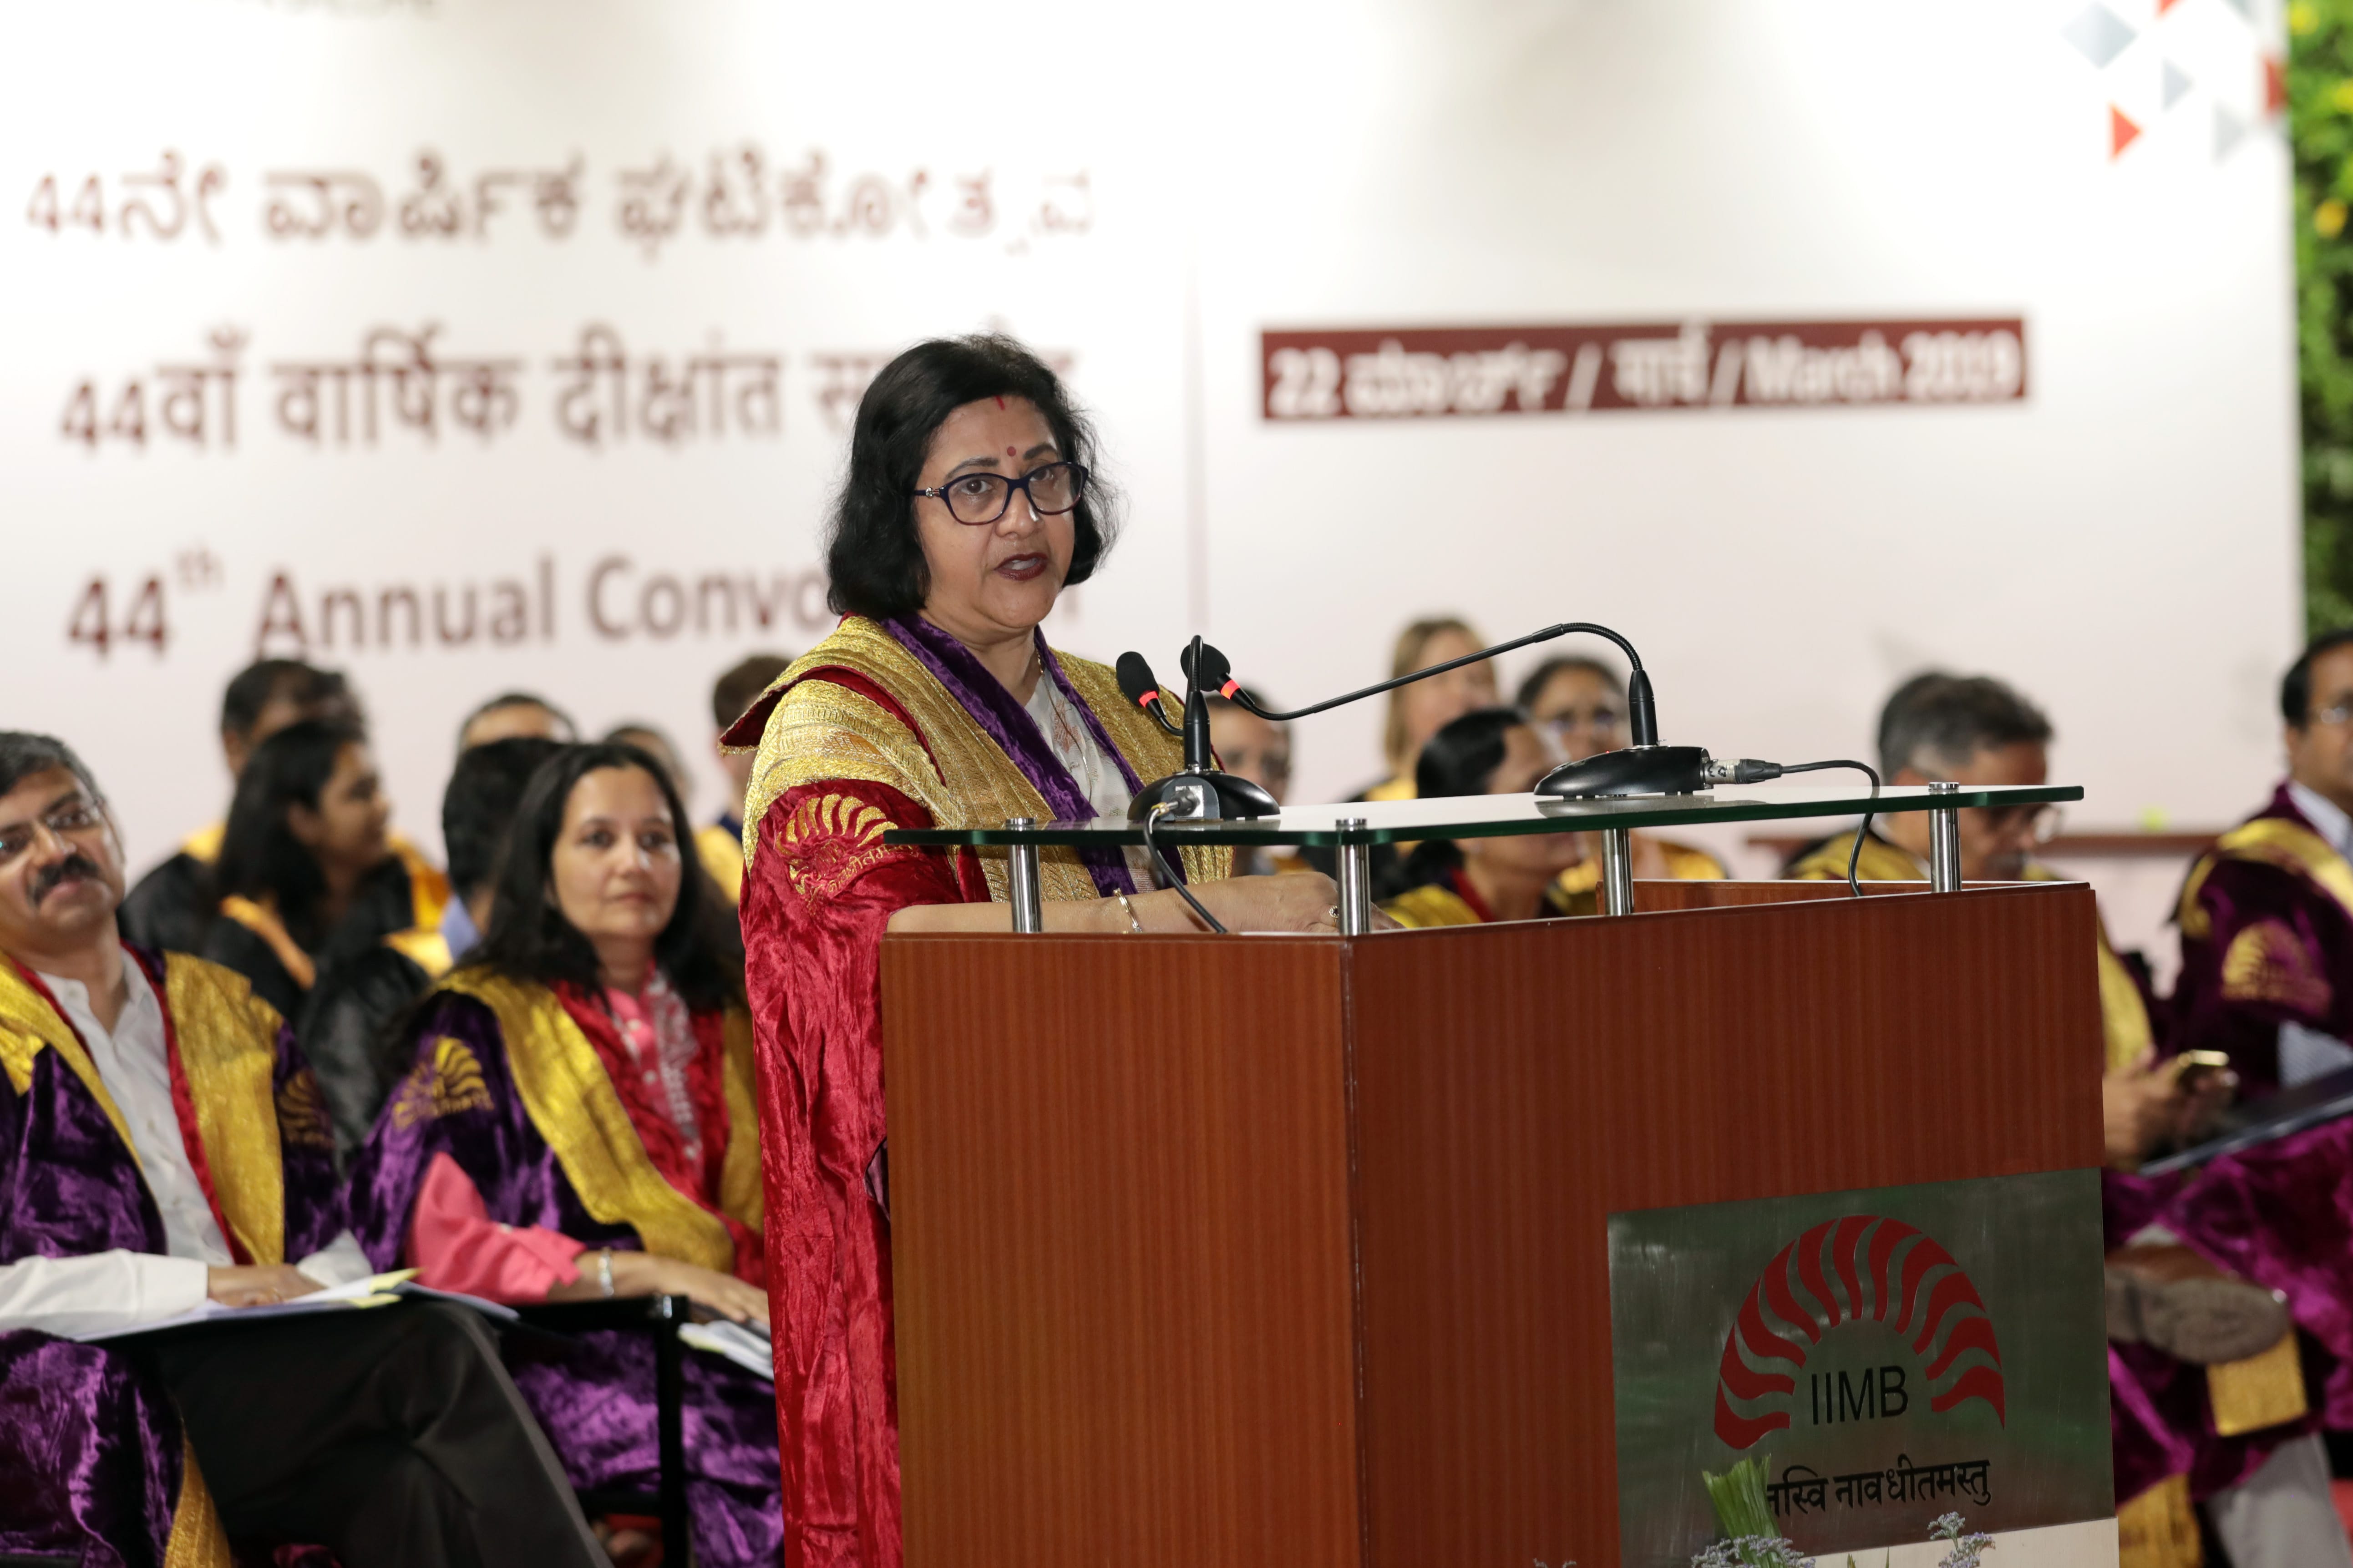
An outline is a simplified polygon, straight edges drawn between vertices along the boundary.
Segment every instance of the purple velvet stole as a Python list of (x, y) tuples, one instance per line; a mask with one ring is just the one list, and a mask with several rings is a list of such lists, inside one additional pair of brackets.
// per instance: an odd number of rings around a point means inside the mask
[[(1032, 716), (961, 642), (919, 616), (887, 619), (879, 623), (933, 675), (1036, 787), (1057, 820), (1087, 820), (1096, 810), (1045, 738)], [(1092, 738), (1118, 768), (1131, 793), (1142, 787), (1141, 780), (1068, 678), (1039, 630), (1032, 633), (1044, 670), (1082, 718)], [(1077, 851), (1102, 897), (1137, 892), (1123, 855), (1113, 848), (1089, 847)]]

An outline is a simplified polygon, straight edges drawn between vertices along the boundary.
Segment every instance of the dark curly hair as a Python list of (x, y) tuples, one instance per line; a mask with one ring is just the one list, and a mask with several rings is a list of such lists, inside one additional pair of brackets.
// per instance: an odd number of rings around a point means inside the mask
[(826, 547), (829, 607), (836, 613), (882, 618), (912, 615), (923, 605), (931, 584), (917, 530), (913, 495), (934, 434), (957, 408), (991, 396), (1025, 398), (1040, 412), (1063, 458), (1089, 468), (1089, 480), (1073, 511), (1074, 548), (1065, 586), (1085, 582), (1107, 554), (1116, 535), (1115, 495), (1094, 471), (1094, 432), (1051, 369), (1018, 342), (999, 333), (924, 341), (899, 355), (877, 375), (861, 398), (854, 426), (848, 474), (828, 522)]
[(570, 796), (584, 775), (603, 768), (636, 768), (648, 774), (662, 793), (680, 850), (682, 873), (677, 905), (655, 943), (655, 964), (682, 999), (697, 1011), (725, 1006), (744, 998), (741, 935), (724, 898), (702, 869), (692, 844), (692, 828), (674, 785), (658, 761), (637, 747), (622, 743), (568, 744), (538, 766), (518, 803), (498, 865), (488, 931), (465, 967), (480, 967), (547, 985), (566, 981), (595, 992), (600, 973), (596, 952), (588, 939), (565, 918), (552, 893), (552, 857)]
[[(1460, 716), (1438, 731), (1424, 746), (1415, 763), (1417, 796), (1426, 799), (1486, 795), (1493, 775), (1506, 759), (1508, 732), (1531, 723), (1525, 712), (1517, 707), (1492, 706)], [(1464, 861), (1458, 845), (1448, 839), (1420, 840), (1404, 864), (1404, 886), (1409, 888), (1439, 881)]]

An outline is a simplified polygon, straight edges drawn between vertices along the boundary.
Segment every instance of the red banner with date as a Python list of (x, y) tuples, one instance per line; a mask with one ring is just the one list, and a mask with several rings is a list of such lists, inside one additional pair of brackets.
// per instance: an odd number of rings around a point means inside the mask
[(1833, 407), (1862, 405), (1989, 403), (2023, 400), (2027, 385), (2024, 321), (2014, 318), (1930, 321), (1716, 322), (1695, 318), (1677, 323), (1415, 329), (1272, 330), (1261, 331), (1262, 416), (1279, 421), (1728, 407)]

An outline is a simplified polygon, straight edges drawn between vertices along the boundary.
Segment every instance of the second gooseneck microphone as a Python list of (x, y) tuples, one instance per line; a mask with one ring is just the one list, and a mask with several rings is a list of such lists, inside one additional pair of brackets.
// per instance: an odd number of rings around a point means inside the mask
[[(1219, 769), (1211, 747), (1208, 704), (1208, 686), (1198, 679), (1192, 679), (1183, 705), (1181, 724), (1167, 717), (1167, 700), (1147, 661), (1138, 653), (1122, 654), (1114, 670), (1124, 697), (1151, 715), (1163, 730), (1180, 736), (1184, 742), (1184, 770), (1146, 784), (1130, 804), (1130, 819), (1145, 819), (1165, 802), (1168, 808), (1165, 815), (1180, 820), (1269, 816), (1278, 814), (1279, 805), (1262, 787)], [(1188, 671), (1200, 664), (1202, 643), (1197, 636), (1183, 658)]]

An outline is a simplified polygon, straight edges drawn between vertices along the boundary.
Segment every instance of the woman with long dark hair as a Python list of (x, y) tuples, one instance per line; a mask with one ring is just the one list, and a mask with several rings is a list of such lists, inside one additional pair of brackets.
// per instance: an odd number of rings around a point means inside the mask
[[(682, 1293), (715, 1314), (765, 1331), (758, 1120), (754, 1108), (751, 1029), (742, 1004), (742, 959), (724, 900), (685, 851), (691, 827), (661, 764), (631, 745), (567, 746), (532, 776), (508, 835), (483, 942), (419, 1007), (407, 1032), (412, 1063), (353, 1165), (350, 1200), (354, 1234), (379, 1267), (417, 1266), (426, 1284), (511, 1302)], [(687, 1363), (687, 1444), (696, 1561), (711, 1565), (777, 1563), (782, 1532), (774, 1395), (767, 1383), (727, 1362), (698, 1354)], [(577, 1350), (515, 1366), (515, 1376), (577, 1486), (651, 1488), (658, 1463), (651, 1347), (634, 1335), (585, 1334)]]
[[(1410, 928), (1470, 924), (1542, 918), (1574, 913), (1557, 882), (1580, 854), (1574, 835), (1532, 834), (1419, 842), (1401, 866), (1407, 889), (1380, 907), (1401, 925)], [(1457, 718), (1436, 731), (1422, 747), (1415, 768), (1416, 795), (1421, 798), (1524, 793), (1560, 760), (1522, 710), (1506, 707), (1488, 707)]]
[[(777, 1237), (778, 1389), (794, 1559), (849, 1568), (891, 1568), (901, 1560), (897, 1448), (879, 982), (885, 931), (1009, 931), (1004, 858), (886, 845), (885, 830), (1124, 814), (1140, 783), (1179, 768), (1181, 749), (1121, 693), (1111, 668), (1050, 648), (1039, 628), (1062, 590), (1097, 569), (1116, 531), (1089, 428), (1052, 370), (1008, 338), (985, 337), (920, 343), (882, 369), (861, 399), (828, 547), (830, 605), (845, 616), (836, 632), (792, 666), (727, 733), (730, 744), (759, 746), (746, 798), (743, 913), (771, 1156), (769, 1203)], [(1199, 930), (1183, 900), (1121, 854), (1049, 848), (1040, 852), (1046, 930), (1111, 933)], [(1232, 879), (1225, 849), (1186, 848), (1180, 867), (1197, 896), (1231, 931), (1334, 930), (1334, 885), (1320, 875)]]
[(295, 1018), (320, 973), (342, 958), (412, 930), (431, 930), (448, 897), (442, 875), (397, 853), (388, 830), (392, 809), (364, 728), (352, 718), (307, 719), (278, 731), (255, 747), (241, 772), (217, 859), (210, 870), (208, 893), (215, 912), (205, 936), (202, 955), (238, 972), (285, 1017)]

